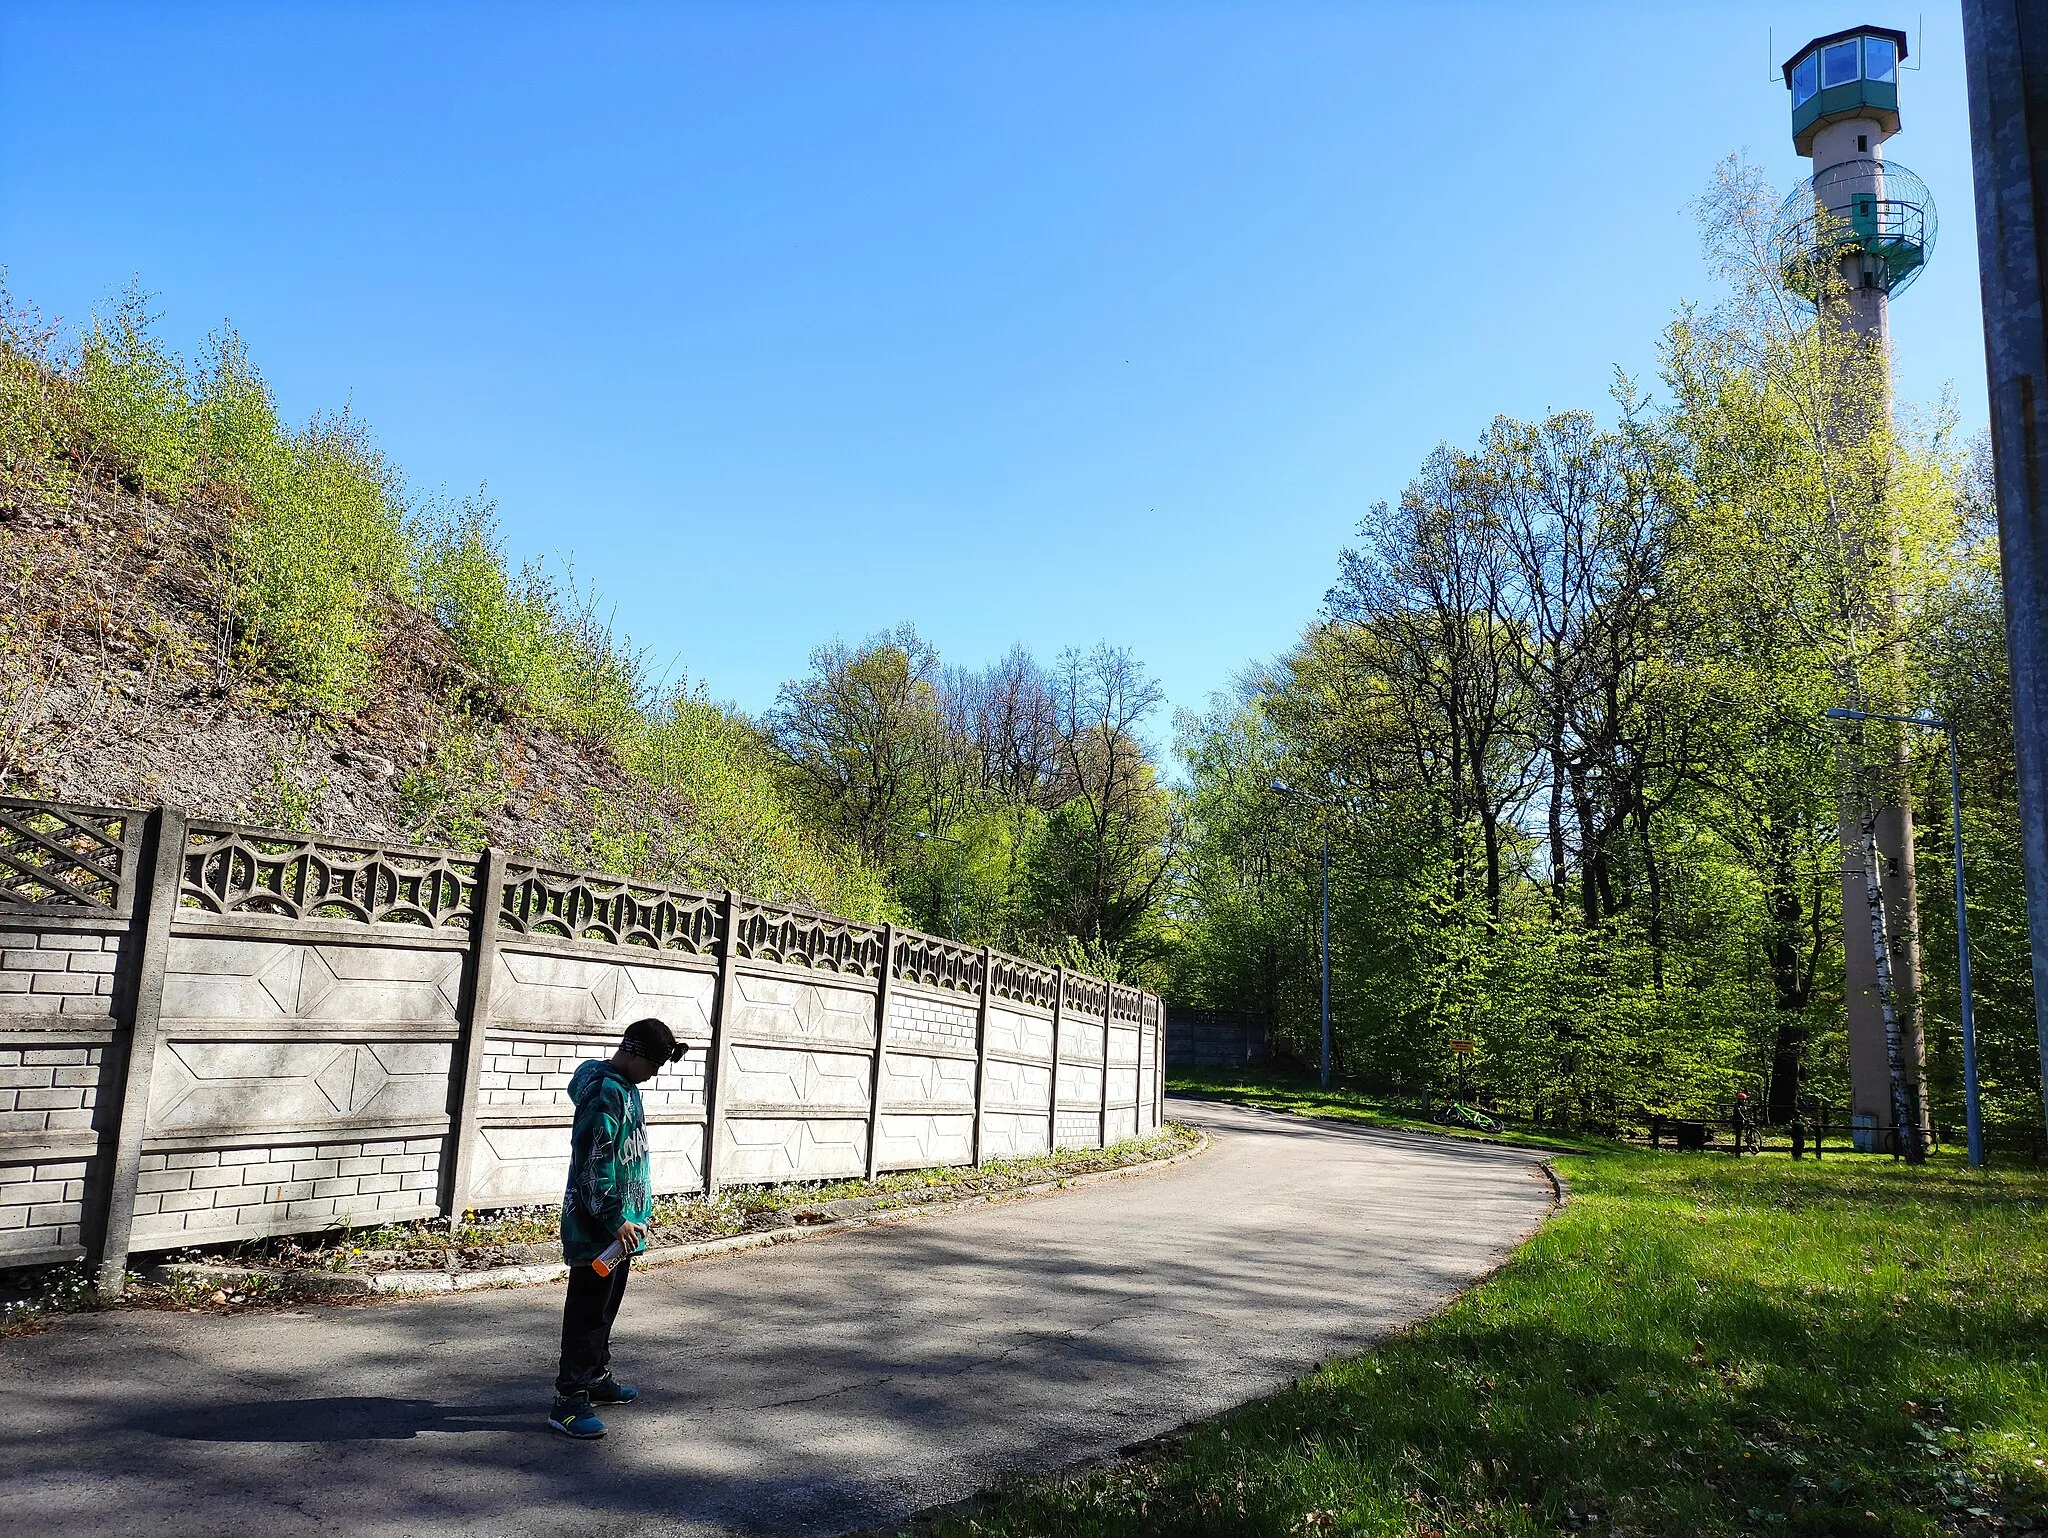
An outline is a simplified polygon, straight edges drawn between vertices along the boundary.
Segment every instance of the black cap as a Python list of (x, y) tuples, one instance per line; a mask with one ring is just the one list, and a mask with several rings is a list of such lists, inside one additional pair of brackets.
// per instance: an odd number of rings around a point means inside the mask
[(623, 1036), (624, 1042), (646, 1060), (659, 1064), (672, 1063), (680, 1060), (686, 1053), (688, 1047), (678, 1042), (665, 1022), (657, 1018), (650, 1017), (634, 1021), (626, 1027)]

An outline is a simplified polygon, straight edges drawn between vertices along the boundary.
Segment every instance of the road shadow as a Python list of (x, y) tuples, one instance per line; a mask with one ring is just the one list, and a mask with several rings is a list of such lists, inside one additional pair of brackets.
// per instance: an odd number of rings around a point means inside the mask
[(544, 1406), (534, 1400), (473, 1405), (443, 1405), (431, 1400), (365, 1396), (258, 1401), (212, 1406), (185, 1405), (155, 1409), (128, 1420), (128, 1429), (175, 1440), (240, 1443), (314, 1443), (412, 1439), (426, 1432), (464, 1433), (524, 1430), (545, 1433)]

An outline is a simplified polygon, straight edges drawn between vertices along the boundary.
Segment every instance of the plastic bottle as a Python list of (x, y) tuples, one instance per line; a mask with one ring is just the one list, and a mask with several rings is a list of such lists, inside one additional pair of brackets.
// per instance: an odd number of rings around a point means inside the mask
[(592, 1268), (599, 1277), (608, 1277), (612, 1272), (628, 1254), (623, 1240), (616, 1240), (593, 1261)]

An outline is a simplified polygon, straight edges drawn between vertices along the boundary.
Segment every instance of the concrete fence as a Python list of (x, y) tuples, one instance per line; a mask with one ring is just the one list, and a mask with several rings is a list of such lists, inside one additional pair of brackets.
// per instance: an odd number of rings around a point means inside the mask
[(694, 1049), (644, 1090), (657, 1192), (874, 1173), (1105, 1144), (1158, 1128), (1163, 1116), (1162, 1006), (1154, 994), (931, 936), (753, 900), (547, 867), (505, 854), (380, 847), (190, 819), (183, 813), (0, 799), (0, 1267), (94, 1258), (115, 1286), (131, 1253), (559, 1200), (566, 1179), (570, 1068), (611, 1048), (625, 1022), (656, 1014)]
[(1268, 1059), (1268, 1022), (1264, 1016), (1253, 1012), (1180, 1006), (1167, 1007), (1165, 1025), (1166, 1061), (1170, 1067), (1236, 1067), (1264, 1065)]

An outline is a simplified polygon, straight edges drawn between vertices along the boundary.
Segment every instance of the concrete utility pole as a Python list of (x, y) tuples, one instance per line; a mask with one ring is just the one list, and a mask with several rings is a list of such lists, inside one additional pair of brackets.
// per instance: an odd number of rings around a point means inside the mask
[[(1899, 68), (1909, 48), (1903, 31), (1862, 26), (1812, 39), (1783, 63), (1795, 149), (1812, 160), (1810, 219), (1790, 230), (1790, 242), (1817, 271), (1811, 300), (1846, 330), (1876, 363), (1877, 398), (1862, 402), (1867, 426), (1890, 420), (1888, 303), (1920, 274), (1931, 248), (1930, 201), (1917, 176), (1883, 157), (1883, 143), (1899, 131)], [(1841, 801), (1842, 905), (1852, 1121), (1857, 1147), (1922, 1156), (1929, 1140), (1913, 814), (1905, 740), (1898, 733), (1875, 765), (1858, 749)], [(1896, 597), (1881, 602), (1877, 622), (1896, 628)], [(1873, 562), (1895, 560), (1895, 550), (1868, 552)], [(1854, 686), (1854, 706), (1870, 704)], [(1903, 647), (1893, 647), (1893, 664), (1903, 661)]]
[(1962, 0), (2007, 637), (2044, 1119), (2048, 1119), (2048, 254), (2043, 244), (2048, 238), (2048, 0)]

